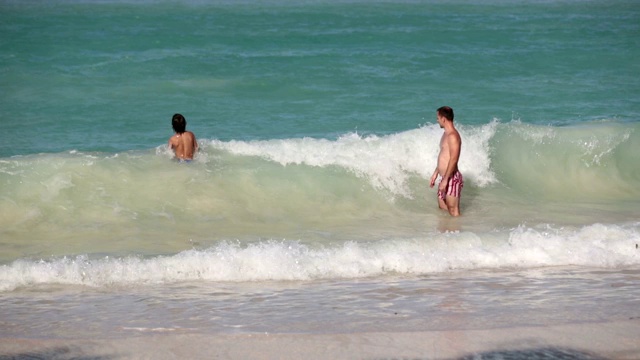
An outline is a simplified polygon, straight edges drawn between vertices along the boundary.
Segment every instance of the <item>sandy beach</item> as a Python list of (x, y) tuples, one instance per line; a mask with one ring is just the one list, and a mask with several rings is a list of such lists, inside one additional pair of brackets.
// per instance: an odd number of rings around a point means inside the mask
[(632, 318), (627, 321), (562, 325), (543, 327), (523, 327), (458, 331), (384, 332), (341, 334), (244, 334), (238, 335), (220, 334), (163, 333), (112, 340), (70, 340), (0, 339), (1, 359), (188, 359), (413, 359), (636, 359), (640, 358), (640, 318)]

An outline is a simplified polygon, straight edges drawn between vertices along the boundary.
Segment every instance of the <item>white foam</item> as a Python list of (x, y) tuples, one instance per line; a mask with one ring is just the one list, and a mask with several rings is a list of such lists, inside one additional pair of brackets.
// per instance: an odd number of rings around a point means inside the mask
[[(214, 140), (209, 144), (214, 148), (227, 151), (233, 154), (248, 156), (257, 156), (279, 163), (284, 166), (295, 164), (303, 164), (316, 167), (338, 166), (349, 170), (360, 177), (368, 179), (375, 188), (382, 188), (406, 197), (411, 197), (407, 182), (410, 176), (415, 175), (429, 179), (435, 168), (442, 131), (437, 125), (431, 124), (417, 129), (384, 136), (369, 135), (364, 136), (354, 133), (344, 135), (335, 140), (307, 138), (276, 140), (250, 141), (233, 141), (225, 142)], [(481, 187), (496, 181), (490, 167), (490, 156), (489, 141), (495, 132), (497, 121), (478, 127), (458, 126), (464, 141), (459, 165), (467, 180)]]
[(621, 268), (640, 265), (640, 250), (635, 247), (640, 241), (640, 223), (624, 226), (596, 224), (575, 229), (544, 227), (532, 228), (523, 226), (507, 231), (478, 234), (469, 232), (451, 233), (436, 233), (429, 237), (408, 239), (396, 239), (372, 242), (349, 242), (323, 247), (313, 248), (296, 241), (266, 241), (245, 245), (234, 242), (224, 242), (205, 250), (189, 250), (170, 256), (162, 256), (146, 259), (135, 257), (91, 259), (86, 256), (35, 261), (21, 260), (0, 267), (0, 291), (10, 291), (20, 287), (48, 284), (68, 284), (92, 286), (151, 284), (201, 280), (234, 282), (272, 280), (299, 280), (367, 277), (389, 274), (424, 274), (463, 270), (575, 265), (592, 267)]

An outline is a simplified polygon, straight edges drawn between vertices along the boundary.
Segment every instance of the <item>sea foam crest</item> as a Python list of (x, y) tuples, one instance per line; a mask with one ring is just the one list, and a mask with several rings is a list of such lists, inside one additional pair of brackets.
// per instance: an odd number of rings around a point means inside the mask
[[(211, 146), (237, 155), (261, 157), (284, 165), (301, 164), (317, 167), (337, 166), (347, 169), (362, 178), (367, 178), (374, 187), (387, 189), (394, 194), (411, 197), (407, 182), (410, 176), (415, 175), (429, 180), (435, 168), (442, 131), (436, 124), (429, 124), (417, 129), (384, 136), (371, 135), (363, 136), (356, 133), (346, 134), (335, 140), (308, 138), (250, 141), (234, 141), (224, 142), (216, 140), (211, 141)], [(467, 180), (479, 186), (483, 186), (495, 182), (495, 177), (491, 170), (489, 141), (496, 131), (497, 121), (481, 126), (459, 126), (464, 145), (459, 164)]]
[(91, 259), (87, 256), (35, 261), (21, 259), (0, 267), (0, 291), (10, 291), (20, 287), (55, 284), (68, 284), (100, 287), (104, 286), (166, 283), (186, 281), (220, 281), (233, 282), (275, 280), (303, 280), (370, 277), (391, 274), (410, 274), (415, 275), (464, 270), (578, 265), (592, 267), (615, 268), (640, 265), (640, 251), (636, 247), (640, 240), (640, 223), (625, 226), (596, 224), (575, 229), (544, 227), (532, 228), (522, 226), (511, 230), (480, 235), (471, 232), (449, 233), (435, 233), (427, 238), (395, 239), (366, 243), (350, 241), (332, 246), (314, 248), (296, 241), (266, 241), (243, 245), (232, 242), (224, 242), (204, 250), (188, 250), (172, 256)]

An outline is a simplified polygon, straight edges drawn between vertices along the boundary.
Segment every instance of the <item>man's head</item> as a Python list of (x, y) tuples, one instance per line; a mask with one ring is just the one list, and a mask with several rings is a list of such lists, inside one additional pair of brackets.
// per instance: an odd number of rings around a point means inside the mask
[(444, 127), (444, 123), (445, 121), (449, 121), (453, 122), (454, 120), (454, 113), (452, 108), (447, 106), (443, 106), (437, 109), (437, 119), (439, 124), (441, 128)]
[(180, 134), (185, 132), (187, 122), (183, 115), (179, 114), (174, 114), (172, 118), (172, 125), (173, 129), (176, 133)]

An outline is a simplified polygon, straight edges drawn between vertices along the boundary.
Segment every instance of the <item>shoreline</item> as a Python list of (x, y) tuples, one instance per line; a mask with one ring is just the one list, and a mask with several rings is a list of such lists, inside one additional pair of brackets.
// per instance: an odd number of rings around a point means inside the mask
[(138, 358), (171, 359), (179, 358), (202, 359), (220, 358), (225, 359), (394, 359), (402, 358), (421, 359), (470, 359), (479, 356), (493, 358), (508, 357), (514, 359), (544, 358), (581, 359), (640, 359), (640, 317), (633, 317), (624, 321), (555, 325), (539, 327), (516, 327), (488, 329), (441, 331), (338, 333), (316, 334), (257, 333), (251, 334), (206, 334), (200, 333), (154, 334), (116, 339), (81, 340), (77, 339), (46, 339), (0, 338), (0, 359), (25, 359), (30, 358), (65, 359), (73, 358), (110, 359), (129, 359)]

